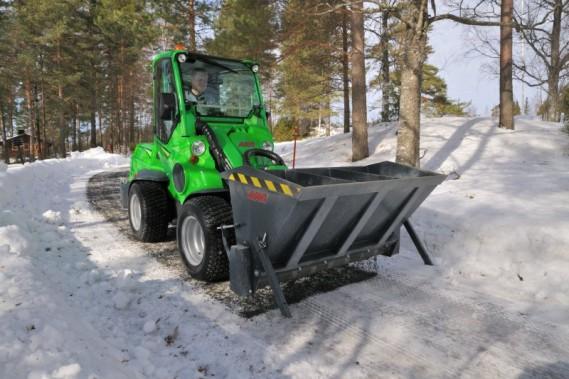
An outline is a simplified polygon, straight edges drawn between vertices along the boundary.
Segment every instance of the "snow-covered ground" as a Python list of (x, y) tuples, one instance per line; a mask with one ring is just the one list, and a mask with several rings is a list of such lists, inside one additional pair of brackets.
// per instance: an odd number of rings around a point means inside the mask
[[(554, 124), (518, 119), (515, 132), (497, 129), (491, 119), (442, 118), (425, 121), (422, 131), (422, 168), (451, 174), (451, 178), (438, 187), (412, 218), (437, 265), (433, 267), (422, 266), (407, 237), (403, 234), (402, 253), (394, 258), (381, 258), (378, 277), (312, 297), (292, 306), (293, 319), (283, 319), (277, 310), (246, 320), (231, 312), (147, 254), (89, 207), (85, 194), (88, 178), (95, 172), (127, 164), (127, 159), (95, 149), (61, 160), (52, 160), (0, 169), (0, 378), (265, 378), (470, 377), (569, 378), (569, 146), (569, 138)], [(350, 165), (350, 135), (299, 141), (297, 156), (298, 166)], [(370, 157), (359, 165), (395, 158), (395, 125), (382, 125), (370, 129)], [(277, 151), (290, 161), (292, 143), (277, 144)]]

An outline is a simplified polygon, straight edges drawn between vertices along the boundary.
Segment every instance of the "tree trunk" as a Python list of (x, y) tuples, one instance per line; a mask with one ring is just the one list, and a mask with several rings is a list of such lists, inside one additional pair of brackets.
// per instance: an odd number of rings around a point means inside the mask
[[(95, 77), (93, 86), (93, 90), (91, 94), (90, 111), (90, 147), (93, 148), (97, 146), (97, 138), (96, 121), (97, 99), (97, 85), (96, 74)], [(93, 68), (93, 72), (95, 71)]]
[(328, 113), (326, 117), (326, 136), (330, 136), (331, 134), (331, 108), (330, 99), (327, 100), (326, 108), (328, 111)]
[(60, 158), (65, 158), (66, 154), (66, 146), (67, 126), (65, 121), (64, 106), (64, 99), (63, 88), (61, 84), (58, 84), (58, 97), (61, 108), (59, 112), (59, 123), (58, 121), (59, 129), (59, 150)]
[(344, 133), (349, 133), (350, 129), (350, 99), (349, 76), (349, 55), (348, 32), (348, 20), (347, 11), (348, 11), (345, 7), (342, 14), (342, 62), (343, 88), (344, 110)]
[(36, 133), (36, 146), (39, 160), (44, 160), (44, 150), (42, 144), (41, 121), (40, 109), (38, 102), (39, 91), (37, 82), (35, 83), (33, 88), (34, 110), (35, 120), (34, 118)]
[(72, 142), (71, 151), (77, 151), (77, 126), (78, 116), (77, 112), (78, 106), (74, 106), (73, 108), (72, 125), (72, 131), (71, 129), (72, 135)]
[(419, 167), (420, 131), (421, 86), (423, 66), (426, 56), (427, 33), (428, 29), (427, 10), (427, 0), (408, 1), (406, 11), (403, 15), (403, 21), (400, 25), (399, 35), (401, 50), (398, 57), (401, 70), (400, 114), (399, 127), (397, 137), (396, 161), (403, 164)]
[(409, 57), (409, 65), (401, 67), (400, 114), (399, 129), (398, 131), (396, 161), (411, 166), (419, 167), (420, 131), (420, 106), (421, 71), (418, 67), (421, 67), (420, 58), (417, 53), (409, 51), (406, 55), (414, 57)]
[(97, 114), (99, 125), (99, 139), (100, 143), (104, 150), (106, 150), (105, 144), (103, 138), (103, 133), (102, 114), (102, 110), (100, 104), (98, 104), (97, 107)]
[(188, 11), (189, 19), (188, 17), (189, 40), (189, 50), (192, 51), (196, 51), (196, 27), (195, 0), (188, 0)]
[(10, 152), (7, 147), (7, 130), (6, 132), (7, 126), (6, 128), (7, 123), (5, 119), (5, 116), (4, 107), (2, 103), (0, 103), (0, 121), (2, 129), (2, 136), (3, 158), (6, 164), (10, 164)]
[[(89, 116), (90, 116), (90, 139), (89, 146), (94, 149), (97, 145), (96, 115), (98, 104), (97, 106), (98, 86), (97, 64), (93, 60), (90, 67), (91, 69), (92, 80), (91, 83), (91, 96)], [(98, 4), (97, 3), (98, 0), (89, 0), (89, 8), (88, 29), (90, 34), (93, 35), (95, 34), (95, 17)]]
[(369, 156), (367, 125), (366, 83), (365, 79), (364, 30), (363, 0), (352, 2), (352, 101), (353, 110), (352, 117), (352, 123), (353, 127), (352, 134), (352, 161), (357, 161), (365, 158)]
[(117, 128), (117, 137), (116, 144), (118, 148), (118, 153), (120, 154), (122, 147), (123, 140), (122, 139), (122, 100), (122, 83), (121, 85), (122, 78), (121, 74), (117, 83), (117, 95), (116, 102), (117, 100), (116, 111), (116, 116), (115, 120)]
[(128, 151), (126, 152), (130, 152), (132, 148), (133, 149), (136, 142), (135, 129), (135, 108), (133, 92), (131, 89), (129, 97), (129, 138)]
[(514, 112), (513, 91), (512, 66), (512, 22), (513, 0), (502, 0), (501, 5), (500, 47), (500, 104), (499, 127), (507, 129), (514, 129), (514, 123), (513, 116)]
[(559, 79), (559, 75), (562, 68), (560, 65), (560, 40), (563, 4), (561, 0), (555, 0), (555, 3), (553, 11), (553, 22), (551, 36), (551, 52), (550, 69), (548, 79), (548, 94), (549, 106), (547, 116), (548, 121), (560, 122), (560, 114)]
[(26, 105), (28, 120), (28, 126), (30, 130), (31, 140), (30, 138), (29, 157), (30, 162), (33, 162), (35, 160), (34, 147), (35, 142), (36, 144), (35, 127), (35, 116), (33, 100), (31, 84), (29, 80), (24, 80), (24, 89), (25, 93)]
[(79, 108), (79, 104), (76, 104), (76, 110), (75, 108), (76, 117), (76, 121), (75, 119), (76, 124), (75, 129), (76, 139), (75, 143), (76, 147), (80, 152), (81, 150), (81, 124)]
[[(66, 155), (66, 148), (67, 126), (65, 120), (65, 114), (64, 93), (63, 86), (60, 79), (58, 83), (58, 90), (59, 108), (60, 106), (59, 113), (59, 149), (60, 157), (65, 159)], [(58, 65), (61, 65), (61, 49), (60, 42), (58, 42), (57, 49), (57, 53), (56, 60)]]
[(384, 11), (382, 15), (382, 33), (381, 37), (382, 57), (381, 61), (382, 71), (382, 114), (381, 112), (382, 121), (385, 122), (389, 121), (390, 116), (389, 105), (389, 92), (390, 82), (389, 59), (389, 52), (388, 47), (389, 43), (388, 26), (389, 15), (387, 11)]
[(49, 154), (48, 149), (47, 135), (46, 110), (45, 91), (44, 87), (43, 70), (43, 59), (42, 57), (40, 66), (41, 68), (40, 75), (41, 75), (40, 79), (41, 101), (40, 105), (41, 113), (41, 121), (43, 133), (43, 140), (42, 142), (43, 146), (42, 151), (43, 149), (43, 158), (47, 158)]
[(7, 108), (8, 118), (7, 128), (8, 127), (7, 133), (9, 137), (13, 137), (14, 113), (14, 95), (12, 91), (12, 89), (11, 88), (8, 94), (7, 101), (8, 110)]
[(546, 121), (559, 122), (560, 118), (559, 104), (560, 100), (559, 91), (559, 73), (555, 70), (551, 70), (548, 80), (548, 107), (546, 115)]
[(318, 106), (318, 135), (321, 135), (322, 121), (322, 105), (319, 101)]

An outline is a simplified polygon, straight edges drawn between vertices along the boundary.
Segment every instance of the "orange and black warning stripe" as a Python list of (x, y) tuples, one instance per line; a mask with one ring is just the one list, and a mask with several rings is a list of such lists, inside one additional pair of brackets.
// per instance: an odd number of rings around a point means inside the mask
[(280, 193), (292, 197), (294, 196), (294, 192), (300, 191), (300, 188), (292, 187), (285, 183), (277, 183), (267, 179), (261, 179), (254, 176), (250, 176), (240, 173), (232, 173), (228, 179), (232, 181), (237, 181), (245, 185), (249, 185), (257, 188), (267, 190), (271, 192)]

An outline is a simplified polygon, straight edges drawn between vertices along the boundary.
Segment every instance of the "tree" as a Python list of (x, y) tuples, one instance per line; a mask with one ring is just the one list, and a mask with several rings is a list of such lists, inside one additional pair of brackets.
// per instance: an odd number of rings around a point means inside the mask
[(389, 49), (389, 20), (390, 16), (388, 11), (382, 12), (382, 30), (380, 44), (382, 52), (381, 59), (382, 85), (382, 111), (381, 115), (383, 123), (389, 121), (390, 117), (390, 98), (388, 89), (390, 85), (390, 72)]
[(439, 71), (437, 67), (429, 64), (423, 64), (423, 79), (421, 84), (422, 106), (426, 115), (437, 117), (441, 117), (446, 115), (463, 116), (467, 114), (466, 108), (470, 107), (470, 103), (466, 103), (458, 101), (453, 101), (448, 98), (447, 93), (447, 86), (445, 81), (438, 74)]
[(197, 51), (196, 36), (196, 19), (195, 4), (195, 0), (188, 0), (188, 34), (189, 44), (188, 46), (190, 51)]
[(396, 158), (397, 162), (418, 167), (419, 163), (420, 133), (420, 93), (423, 68), (427, 53), (427, 39), (428, 25), (427, 0), (407, 2), (400, 12), (400, 23), (396, 32), (401, 48), (397, 57), (400, 67), (401, 73), (400, 118), (397, 143)]
[(350, 57), (349, 54), (349, 29), (350, 27), (348, 19), (349, 12), (347, 7), (343, 7), (342, 10), (342, 82), (344, 109), (343, 113), (344, 117), (343, 121), (344, 133), (350, 133), (350, 89), (349, 66)]
[(367, 125), (366, 83), (365, 78), (365, 57), (364, 52), (365, 48), (364, 35), (364, 26), (363, 1), (354, 1), (351, 6), (352, 16), (352, 108), (352, 123), (353, 127), (352, 134), (352, 161), (357, 161), (365, 158), (369, 156)]
[[(376, 8), (369, 16), (372, 26), (365, 30), (375, 35), (379, 42), (370, 47), (370, 54), (372, 58), (378, 61), (380, 66), (378, 78), (373, 81), (374, 86), (380, 88), (382, 92), (382, 102), (381, 118), (383, 122), (398, 118), (399, 108), (399, 95), (395, 90), (393, 83), (392, 72), (397, 70), (396, 63), (392, 58), (396, 55), (398, 46), (392, 32), (395, 25), (394, 20), (396, 20), (390, 13), (389, 9), (395, 6), (396, 1), (392, 0), (382, 0), (379, 8), (384, 10), (378, 13)], [(379, 14), (379, 19), (375, 16)]]
[(332, 113), (331, 106), (332, 100), (340, 88), (343, 81), (342, 74), (342, 63), (344, 56), (342, 44), (341, 12), (327, 12), (321, 15), (315, 15), (315, 7), (320, 3), (315, 0), (310, 1), (290, 0), (283, 9), (281, 16), (280, 51), (276, 92), (279, 102), (279, 115), (292, 120), (297, 126), (301, 136), (308, 135), (312, 129), (320, 129), (325, 122), (327, 132), (330, 125), (329, 120)]
[[(521, 37), (528, 45), (533, 54), (527, 65), (523, 62), (515, 65), (518, 79), (533, 87), (547, 84), (548, 104), (546, 119), (550, 121), (559, 121), (560, 113), (560, 105), (559, 86), (562, 78), (569, 78), (569, 24), (562, 21), (569, 16), (569, 0), (535, 0), (528, 3), (530, 11), (525, 14), (523, 9), (521, 14), (517, 14), (518, 24), (524, 24), (522, 19), (525, 15), (527, 19), (525, 27), (519, 29)], [(527, 74), (528, 80), (524, 79)]]
[(273, 51), (276, 46), (276, 10), (273, 2), (266, 0), (227, 0), (222, 3), (219, 15), (213, 25), (214, 37), (206, 41), (205, 46), (207, 53), (238, 59), (250, 59), (260, 64), (264, 78), (270, 77), (270, 72), (274, 64), (275, 56)]
[(11, 104), (10, 97), (12, 91), (13, 73), (11, 64), (13, 63), (9, 36), (8, 32), (12, 26), (11, 18), (13, 10), (9, 8), (0, 7), (0, 54), (3, 58), (3, 63), (0, 67), (0, 122), (3, 153), (3, 159), (7, 164), (10, 163), (10, 156), (7, 147), (7, 137), (12, 128), (12, 118), (7, 116), (11, 113), (8, 110)]
[[(527, 8), (519, 10), (514, 7), (513, 18), (513, 23), (519, 42), (529, 48), (525, 55), (514, 57), (513, 64), (513, 74), (515, 79), (531, 87), (545, 87), (548, 99), (547, 104), (547, 110), (544, 114), (544, 118), (551, 121), (558, 121), (559, 114), (557, 104), (559, 100), (559, 86), (569, 75), (569, 23), (565, 22), (569, 14), (569, 0), (526, 0)], [(482, 55), (490, 57), (498, 57), (499, 53), (496, 47), (496, 41), (488, 33), (476, 32), (481, 44), (474, 48)], [(487, 2), (494, 6), (499, 5), (498, 0), (492, 0)]]
[(431, 17), (428, 12), (429, 4), (428, 0), (407, 0), (399, 2), (393, 6), (380, 5), (380, 11), (388, 11), (400, 21), (393, 31), (399, 41), (401, 50), (397, 55), (397, 59), (401, 72), (401, 83), (400, 116), (396, 158), (398, 162), (413, 166), (419, 167), (420, 129), (420, 96), (423, 67), (427, 54), (426, 46), (429, 28), (432, 23), (443, 20), (450, 20), (468, 25), (491, 26), (500, 26), (500, 21), (475, 19), (475, 13), (462, 8), (462, 1), (458, 2), (459, 14), (449, 13), (436, 15), (436, 1), (431, 1), (433, 15)]
[(133, 148), (136, 138), (134, 129), (136, 94), (148, 95), (151, 82), (147, 64), (141, 63), (148, 58), (144, 54), (144, 47), (152, 43), (157, 33), (155, 28), (151, 21), (151, 15), (144, 10), (145, 3), (141, 0), (101, 0), (98, 11), (97, 24), (101, 31), (102, 39), (103, 68), (105, 72), (102, 82), (102, 96), (105, 100), (100, 104), (103, 112), (107, 115), (103, 121), (107, 124), (106, 132), (107, 144), (111, 151), (121, 151), (125, 153)]
[(514, 116), (512, 67), (512, 24), (513, 0), (502, 0), (501, 5), (500, 47), (500, 102), (499, 127), (507, 129), (514, 129), (513, 114)]
[(191, 51), (197, 51), (202, 48), (205, 41), (204, 36), (210, 33), (212, 24), (212, 18), (217, 6), (217, 2), (189, 0), (151, 0), (150, 3), (153, 7), (151, 13), (154, 19), (158, 20), (159, 26), (162, 30), (160, 48), (163, 49), (171, 48), (178, 44), (187, 44), (186, 47)]

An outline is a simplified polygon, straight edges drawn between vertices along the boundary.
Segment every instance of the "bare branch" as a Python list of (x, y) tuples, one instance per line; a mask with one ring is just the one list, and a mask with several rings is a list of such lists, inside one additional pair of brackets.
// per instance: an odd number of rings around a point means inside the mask
[(442, 20), (451, 20), (463, 24), (467, 25), (480, 26), (499, 26), (502, 24), (498, 21), (484, 21), (473, 18), (467, 17), (463, 17), (448, 13), (443, 15), (434, 16), (429, 18), (429, 23), (431, 23)]

